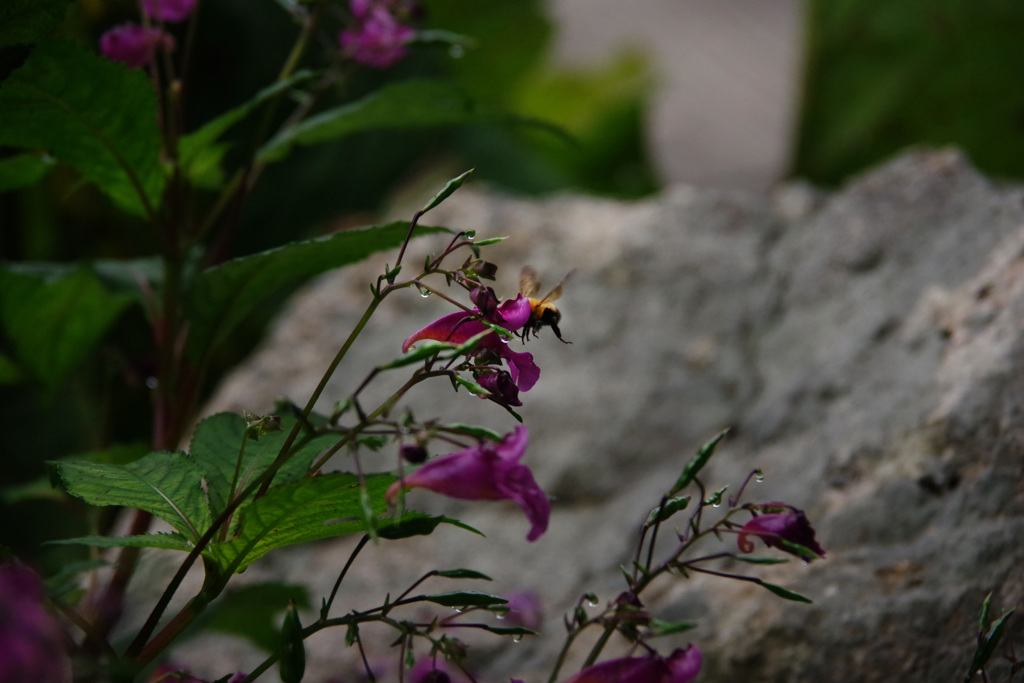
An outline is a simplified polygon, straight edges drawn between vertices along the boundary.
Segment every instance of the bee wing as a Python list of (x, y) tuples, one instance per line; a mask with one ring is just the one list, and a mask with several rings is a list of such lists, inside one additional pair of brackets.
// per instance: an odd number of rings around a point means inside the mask
[(572, 276), (576, 273), (576, 269), (572, 269), (541, 301), (541, 303), (549, 303), (558, 300), (561, 296), (563, 291), (563, 287)]
[(524, 266), (521, 271), (520, 278), (520, 293), (527, 298), (533, 298), (539, 290), (541, 285), (538, 280), (536, 270), (530, 266)]

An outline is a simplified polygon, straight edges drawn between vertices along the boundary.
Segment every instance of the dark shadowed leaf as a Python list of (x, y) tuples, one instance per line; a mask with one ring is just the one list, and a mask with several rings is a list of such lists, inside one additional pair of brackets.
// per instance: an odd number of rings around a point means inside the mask
[(88, 536), (50, 541), (49, 544), (76, 544), (103, 548), (124, 547), (155, 548), (186, 551), (191, 551), (193, 546), (186, 537), (178, 533), (161, 533), (156, 533), (122, 537), (98, 536)]
[(303, 586), (278, 583), (262, 583), (227, 591), (210, 607), (201, 619), (202, 632), (215, 631), (245, 638), (266, 652), (273, 652), (280, 642), (278, 623), (281, 613), (287, 608), (289, 600), (294, 600), (297, 606), (308, 609), (310, 605), (308, 589)]
[(762, 580), (756, 580), (757, 583), (778, 596), (788, 600), (806, 603), (813, 604), (812, 600), (802, 595), (784, 588), (780, 586), (766, 582)]
[(141, 70), (129, 70), (122, 64), (100, 57), (75, 44), (55, 41), (38, 44), (25, 63), (0, 85), (0, 144), (19, 149), (43, 150), (60, 162), (73, 167), (107, 194), (123, 209), (135, 215), (151, 215), (159, 205), (166, 178), (160, 163), (160, 137), (158, 128), (156, 97), (151, 83)]
[[(351, 230), (320, 238), (292, 243), (282, 247), (225, 262), (198, 275), (186, 295), (186, 310), (193, 322), (189, 343), (193, 353), (200, 353), (219, 340), (268, 296), (279, 292), (284, 288), (294, 286), (328, 270), (359, 261), (375, 252), (400, 245), (408, 232), (409, 222), (395, 222), (385, 226)], [(445, 228), (417, 227), (416, 236), (445, 231)]]
[(16, 45), (28, 45), (52, 34), (52, 32), (63, 19), (71, 0), (3, 0), (0, 4), (0, 48), (10, 47)]
[(65, 266), (7, 264), (0, 266), (0, 319), (5, 333), (13, 344), (21, 364), (39, 379), (50, 385), (55, 384), (93, 352), (96, 346), (131, 300), (131, 296), (109, 292), (98, 280), (95, 274), (86, 266), (70, 269)]
[(507, 603), (507, 600), (498, 596), (488, 594), (476, 591), (462, 591), (422, 596), (422, 600), (445, 606), (458, 608), (467, 607), (485, 607), (493, 605), (501, 605)]

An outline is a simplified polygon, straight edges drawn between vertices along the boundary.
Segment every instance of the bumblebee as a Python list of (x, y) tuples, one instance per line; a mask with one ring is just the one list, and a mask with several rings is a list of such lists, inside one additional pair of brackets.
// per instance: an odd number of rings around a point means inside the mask
[(529, 300), (531, 312), (530, 317), (521, 332), (521, 338), (525, 341), (531, 333), (535, 336), (539, 336), (539, 331), (545, 326), (550, 326), (558, 339), (564, 343), (571, 343), (562, 338), (558, 325), (561, 318), (561, 312), (552, 303), (561, 297), (564, 285), (575, 272), (575, 269), (568, 274), (545, 296), (541, 299), (535, 298), (541, 287), (535, 269), (530, 266), (524, 266), (520, 275), (520, 293)]

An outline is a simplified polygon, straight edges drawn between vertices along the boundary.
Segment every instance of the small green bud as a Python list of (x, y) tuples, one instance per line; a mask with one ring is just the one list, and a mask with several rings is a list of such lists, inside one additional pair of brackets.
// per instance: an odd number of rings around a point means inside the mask
[(305, 670), (305, 654), (302, 627), (294, 600), (290, 599), (288, 608), (285, 615), (281, 633), (282, 637), (280, 648), (279, 671), (282, 683), (301, 683)]

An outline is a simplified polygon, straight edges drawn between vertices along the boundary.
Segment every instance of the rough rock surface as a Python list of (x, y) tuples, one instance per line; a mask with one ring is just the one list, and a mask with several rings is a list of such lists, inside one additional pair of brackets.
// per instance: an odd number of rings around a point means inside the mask
[[(488, 535), (484, 539), (452, 528), (423, 539), (368, 548), (357, 560), (341, 594), (352, 608), (371, 606), (430, 568), (472, 567), (496, 578), (489, 591), (538, 590), (549, 607), (545, 638), (485, 651), (481, 680), (541, 680), (561, 642), (561, 615), (587, 590), (611, 600), (622, 588), (617, 566), (628, 560), (637, 525), (700, 443), (723, 427), (733, 428), (704, 477), (709, 489), (738, 484), (756, 466), (766, 474), (745, 498), (787, 501), (807, 511), (829, 556), (821, 562), (775, 566), (759, 575), (814, 598), (813, 606), (785, 602), (752, 585), (716, 580), (665, 581), (649, 596), (648, 605), (665, 619), (696, 619), (701, 625), (678, 640), (697, 642), (706, 655), (701, 681), (817, 681), (929, 683), (962, 679), (972, 648), (981, 600), (993, 590), (995, 612), (1024, 602), (1024, 190), (984, 179), (955, 151), (910, 153), (827, 195), (793, 184), (766, 196), (678, 188), (633, 205), (569, 196), (534, 203), (464, 188), (430, 216), (433, 222), (511, 238), (487, 252), (500, 266), (498, 292), (512, 294), (520, 264), (531, 263), (552, 282), (578, 267), (562, 299), (564, 346), (548, 334), (530, 347), (543, 373), (521, 411), (532, 435), (526, 461), (555, 501), (550, 531), (535, 544), (523, 542), (528, 527), (514, 504), (466, 504), (414, 491), (409, 504), (458, 516)], [(265, 410), (277, 394), (303, 402), (367, 301), (365, 284), (386, 258), (324, 278), (296, 297), (262, 349), (221, 387), (208, 410)], [(385, 306), (326, 393), (324, 409), (345, 396), (362, 376), (353, 369), (393, 359), (406, 335), (447, 309), (437, 300), (410, 295)], [(255, 580), (276, 576), (310, 584), (314, 598), (329, 591), (353, 544), (339, 540), (265, 558), (245, 574)], [(497, 406), (440, 385), (413, 398), (414, 411), (505, 429), (513, 424)], [(349, 675), (340, 630), (311, 638), (309, 681)], [(183, 646), (181, 660), (195, 658), (207, 642)]]

